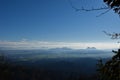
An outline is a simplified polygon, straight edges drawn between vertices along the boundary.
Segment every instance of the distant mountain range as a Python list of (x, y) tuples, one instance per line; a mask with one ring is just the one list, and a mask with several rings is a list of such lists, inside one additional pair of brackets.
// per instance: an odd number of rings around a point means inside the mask
[[(2, 49), (0, 46), (0, 50), (4, 50), (4, 51), (8, 50), (12, 50), (16, 52), (26, 52), (27, 50), (28, 54), (30, 52), (40, 53), (38, 52), (47, 53), (67, 53), (65, 52), (70, 53), (102, 53), (106, 52), (106, 50), (100, 50), (94, 47), (88, 47), (85, 49), (74, 49), (66, 47), (58, 48), (42, 49), (30, 49), (18, 50), (20, 49), (16, 50), (12, 49), (13, 48), (9, 49), (11, 48), (6, 48), (2, 47)], [(109, 51), (109, 52), (110, 52), (111, 51)], [(107, 51), (107, 52), (108, 52), (108, 51)]]
[(91, 49), (95, 50), (97, 48), (93, 47), (88, 47), (85, 49)]
[[(32, 49), (25, 49), (27, 48), (23, 49), (19, 49), (18, 47), (18, 49), (10, 47), (0, 47), (0, 50), (49, 50), (56, 51), (54, 50), (62, 51), (60, 50), (66, 51), (73, 50), (77, 50), (75, 49), (70, 48), (66, 47), (56, 48), (46, 48), (34, 49), (36, 48)], [(97, 48), (93, 47), (88, 47), (85, 49), (94, 50)]]

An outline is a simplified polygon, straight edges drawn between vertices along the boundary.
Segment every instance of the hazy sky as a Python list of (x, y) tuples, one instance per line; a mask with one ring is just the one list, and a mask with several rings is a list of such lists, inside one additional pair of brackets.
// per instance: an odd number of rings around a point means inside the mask
[[(9, 45), (9, 43), (14, 42), (11, 44), (17, 44), (18, 46), (23, 43), (28, 42), (35, 45), (34, 43), (37, 42), (45, 42), (50, 43), (51, 45), (55, 42), (58, 47), (58, 43), (66, 43), (72, 45), (73, 43), (77, 44), (78, 48), (87, 47), (85, 45), (90, 43), (92, 44), (94, 43), (98, 43), (90, 46), (98, 47), (96, 46), (104, 41), (104, 45), (107, 41), (107, 44), (113, 42), (117, 42), (117, 40), (112, 40), (102, 32), (104, 30), (111, 33), (114, 32), (120, 32), (120, 20), (119, 16), (112, 11), (110, 11), (107, 13), (99, 17), (95, 17), (100, 14), (105, 11), (104, 10), (100, 11), (87, 12), (81, 11), (83, 12), (75, 12), (75, 11), (71, 6), (68, 0), (0, 0), (0, 41), (1, 47), (4, 46)], [(71, 0), (74, 6), (75, 6), (79, 8), (84, 7), (84, 6), (88, 8), (96, 6), (97, 7), (103, 6), (102, 0)], [(84, 43), (86, 44), (84, 45), (85, 46), (79, 44)], [(40, 43), (39, 46), (41, 45)]]

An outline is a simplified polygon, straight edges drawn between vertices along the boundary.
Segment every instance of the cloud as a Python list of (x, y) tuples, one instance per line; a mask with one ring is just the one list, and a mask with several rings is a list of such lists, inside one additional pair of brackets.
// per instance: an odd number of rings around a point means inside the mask
[(73, 42), (69, 43), (71, 42), (54, 42), (40, 41), (31, 41), (24, 39), (20, 41), (0, 41), (0, 46), (1, 48), (14, 49), (36, 49), (51, 48), (59, 48), (66, 47), (76, 49), (83, 49), (87, 47), (95, 47), (99, 49), (110, 49), (117, 48), (119, 47), (115, 44), (117, 43), (105, 42), (98, 42), (94, 43), (93, 41), (93, 43), (87, 42), (81, 42), (77, 43)]

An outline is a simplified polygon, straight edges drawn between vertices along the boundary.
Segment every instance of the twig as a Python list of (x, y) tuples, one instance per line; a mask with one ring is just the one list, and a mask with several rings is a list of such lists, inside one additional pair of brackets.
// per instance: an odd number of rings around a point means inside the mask
[(106, 7), (96, 8), (87, 9), (83, 7), (82, 8), (78, 8), (74, 6), (71, 0), (68, 0), (72, 8), (76, 10), (74, 11), (94, 11), (98, 10), (109, 9), (109, 7), (104, 6)]
[(99, 17), (105, 14), (111, 10), (112, 9), (110, 9), (106, 10), (106, 11), (102, 13), (95, 17)]
[[(105, 7), (101, 7), (101, 8), (91, 8), (91, 9), (87, 9), (83, 7), (82, 8), (77, 8), (73, 4), (71, 0), (68, 0), (71, 6), (75, 11), (86, 11), (86, 12), (90, 12), (90, 11), (98, 11), (99, 10), (100, 11), (100, 10), (106, 10), (106, 11), (100, 14), (97, 16), (96, 17), (98, 17), (105, 14), (105, 13), (109, 12), (112, 9), (110, 7), (106, 7), (106, 6)], [(107, 10), (106, 9), (107, 9)]]

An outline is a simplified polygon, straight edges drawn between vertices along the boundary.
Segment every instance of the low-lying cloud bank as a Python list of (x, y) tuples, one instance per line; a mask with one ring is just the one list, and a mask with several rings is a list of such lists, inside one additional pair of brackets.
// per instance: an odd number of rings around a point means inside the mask
[(71, 42), (54, 42), (40, 41), (33, 41), (24, 40), (20, 41), (0, 41), (0, 48), (3, 49), (43, 49), (56, 48), (60, 48), (65, 47), (75, 49), (84, 49), (88, 47), (96, 47), (98, 49), (110, 49), (117, 48), (119, 47), (115, 44), (117, 43), (105, 42), (94, 42), (96, 43), (92, 42), (93, 43), (89, 42), (77, 42), (79, 43)]

